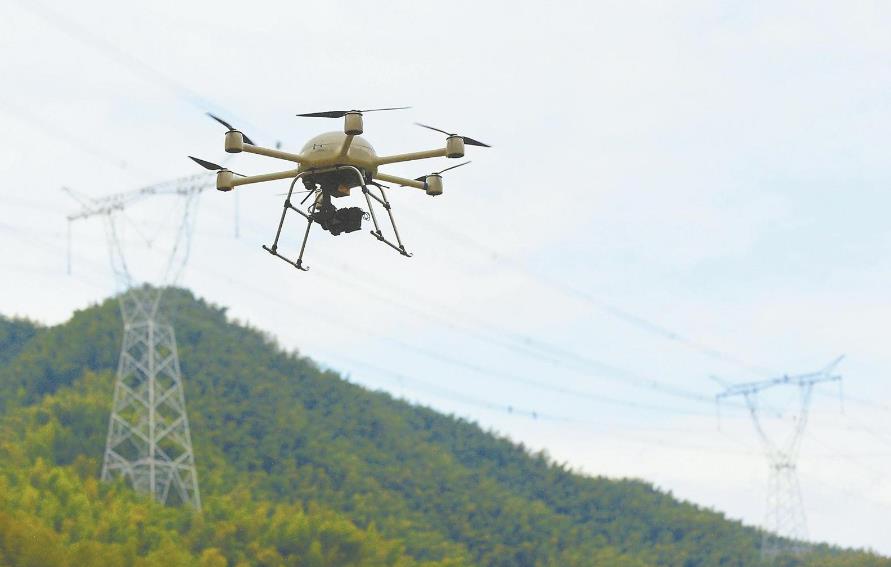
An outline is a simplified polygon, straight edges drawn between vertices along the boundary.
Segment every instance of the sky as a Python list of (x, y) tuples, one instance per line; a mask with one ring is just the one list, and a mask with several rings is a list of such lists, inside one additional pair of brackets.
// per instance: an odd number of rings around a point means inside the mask
[[(95, 198), (201, 173), (185, 156), (196, 155), (251, 175), (288, 168), (270, 158), (223, 153), (223, 129), (203, 114), (219, 113), (261, 144), (298, 150), (311, 136), (341, 128), (340, 120), (295, 117), (298, 112), (411, 105), (409, 110), (366, 114), (364, 136), (380, 154), (437, 148), (443, 136), (411, 124), (418, 121), (485, 141), (493, 148), (467, 148), (471, 165), (446, 173), (442, 197), (393, 186), (388, 192), (401, 235), (413, 257), (404, 259), (363, 231), (334, 238), (320, 231), (311, 233), (302, 274), (260, 250), (273, 238), (287, 181), (201, 193), (182, 284), (291, 349), (341, 371), (354, 382), (470, 419), (586, 474), (640, 478), (685, 499), (757, 526), (764, 519), (768, 464), (742, 398), (714, 404), (725, 385), (818, 371), (842, 354), (841, 381), (815, 386), (797, 465), (810, 539), (891, 553), (886, 521), (891, 511), (891, 355), (886, 345), (891, 277), (887, 143), (891, 117), (891, 7), (884, 3), (532, 2), (156, 2), (145, 4), (0, 0), (0, 175), (0, 312), (54, 324), (117, 292), (101, 217), (73, 223), (69, 256), (66, 216), (80, 207), (61, 187)], [(135, 278), (159, 282), (184, 200), (159, 195), (128, 208), (117, 224)], [(758, 414), (770, 439), (782, 444), (802, 414), (797, 389), (776, 387), (758, 398)], [(456, 163), (443, 158), (386, 167), (391, 174), (415, 177)], [(295, 252), (303, 229), (298, 223), (285, 225), (283, 248)]]

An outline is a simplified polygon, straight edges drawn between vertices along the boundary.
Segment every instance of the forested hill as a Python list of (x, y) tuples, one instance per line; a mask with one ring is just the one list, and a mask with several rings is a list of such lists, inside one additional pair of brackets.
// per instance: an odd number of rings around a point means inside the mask
[[(679, 501), (642, 482), (580, 476), (470, 423), (363, 389), (299, 356), (284, 351), (262, 333), (231, 322), (223, 309), (211, 306), (178, 289), (167, 294), (175, 322), (205, 511), (199, 515), (183, 508), (165, 508), (132, 493), (123, 483), (97, 483), (122, 328), (115, 299), (77, 313), (66, 324), (46, 329), (21, 320), (0, 319), (0, 566), (104, 565), (431, 566), (758, 566), (759, 533), (719, 514)], [(803, 559), (782, 558), (777, 565), (891, 566), (891, 559), (821, 545)]]

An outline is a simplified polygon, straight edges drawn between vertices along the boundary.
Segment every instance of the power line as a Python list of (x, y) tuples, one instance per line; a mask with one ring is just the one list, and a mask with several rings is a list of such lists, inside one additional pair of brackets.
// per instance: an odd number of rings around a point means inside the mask
[[(437, 352), (410, 344), (397, 339), (389, 338), (402, 347), (439, 361), (473, 371), (485, 376), (497, 377), (566, 395), (585, 398), (595, 402), (634, 408), (649, 411), (694, 415), (705, 415), (698, 412), (686, 411), (668, 407), (644, 404), (634, 401), (618, 399), (571, 388), (563, 387), (497, 371), (461, 360), (444, 356)], [(696, 401), (705, 401), (711, 403), (711, 398), (631, 374), (626, 371), (598, 362), (601, 372), (604, 368), (618, 374), (622, 377), (610, 376), (621, 381), (624, 377), (639, 386), (648, 387), (664, 393), (668, 393)], [(567, 365), (562, 361), (549, 357), (550, 361), (575, 371), (579, 370)], [(530, 353), (535, 357), (542, 358), (538, 353)], [(329, 277), (343, 283), (343, 279)], [(510, 348), (523, 348), (510, 345), (506, 345)], [(588, 373), (583, 373), (585, 377), (590, 377)], [(542, 343), (546, 349), (550, 346)], [(568, 353), (573, 356), (579, 356), (574, 353)], [(430, 317), (429, 313), (421, 314)]]
[(431, 382), (407, 376), (397, 372), (381, 368), (375, 365), (360, 361), (354, 358), (335, 353), (335, 357), (353, 364), (364, 366), (377, 372), (392, 376), (401, 382), (408, 381), (423, 385), (425, 388), (449, 399), (477, 407), (504, 412), (534, 419), (540, 419), (549, 421), (572, 422), (576, 420), (527, 409), (519, 408), (509, 404), (505, 405), (494, 403), (445, 388)]
[[(35, 13), (35, 8), (43, 18), (75, 38), (105, 53), (149, 80), (163, 85), (194, 106), (203, 110), (215, 107), (209, 101), (180, 82), (141, 60), (121, 50), (117, 46), (77, 25), (49, 9), (45, 5), (22, 1), (23, 6)], [(745, 362), (723, 351), (715, 349), (630, 312), (603, 301), (586, 292), (533, 272), (515, 260), (509, 259), (532, 277), (546, 281), (557, 288), (562, 288), (569, 295), (581, 298), (619, 319), (648, 332), (661, 336), (665, 339), (683, 344), (717, 360), (721, 360), (752, 371), (763, 371), (760, 367)], [(72, 143), (84, 150), (126, 169), (129, 165), (101, 150), (85, 148), (81, 141), (72, 138)], [(574, 356), (574, 352), (564, 351), (563, 356)], [(536, 356), (531, 349), (527, 349), (527, 355)], [(499, 257), (505, 258), (504, 254), (496, 253)], [(547, 344), (539, 342), (538, 346)], [(574, 395), (579, 393), (568, 391)], [(648, 383), (645, 378), (642, 383)]]
[[(58, 252), (65, 253), (65, 249), (51, 242), (49, 242), (40, 236), (23, 236), (18, 227), (14, 227), (5, 223), (0, 222), (0, 230), (5, 230), (9, 233), (11, 237), (18, 239), (24, 243), (29, 245), (53, 252)], [(109, 286), (103, 285), (94, 280), (89, 280), (81, 276), (81, 280), (99, 289), (107, 291), (110, 289)], [(83, 260), (95, 267), (97, 271), (102, 268), (98, 264), (88, 259)]]
[(748, 362), (722, 350), (707, 345), (644, 317), (619, 307), (612, 303), (599, 298), (587, 291), (575, 287), (562, 280), (532, 270), (518, 260), (491, 248), (475, 239), (448, 226), (429, 216), (413, 210), (412, 213), (424, 219), (425, 224), (435, 225), (440, 234), (476, 251), (482, 250), (495, 261), (501, 261), (521, 274), (546, 284), (552, 288), (569, 297), (580, 299), (605, 313), (638, 329), (682, 345), (713, 359), (731, 364), (748, 372), (760, 375), (771, 374), (772, 371), (761, 365)]
[[(376, 336), (393, 343), (405, 349), (456, 367), (475, 372), (487, 377), (498, 377), (514, 382), (518, 382), (545, 388), (554, 391), (553, 387), (537, 381), (523, 378), (479, 365), (460, 359), (442, 354), (433, 350), (417, 346), (397, 338), (382, 336), (374, 330), (328, 312), (324, 312), (302, 306), (297, 308), (303, 311), (313, 311), (320, 315), (319, 320), (330, 325), (332, 320), (336, 320), (339, 327), (347, 326), (367, 335)], [(590, 400), (602, 403), (652, 410), (655, 406), (649, 406), (635, 402), (602, 396), (598, 394), (565, 388), (560, 388), (558, 393), (582, 396)], [(255, 296), (266, 296), (266, 291), (232, 278), (230, 274), (220, 274), (216, 277), (227, 277), (233, 283), (251, 291)], [(666, 408), (659, 408), (658, 411), (666, 411), (670, 413), (693, 413), (681, 410), (677, 411)], [(201, 270), (210, 274), (216, 271), (205, 268)], [(288, 300), (274, 299), (278, 304)]]
[(55, 140), (59, 140), (108, 164), (131, 173), (136, 172), (148, 179), (155, 176), (149, 171), (134, 166), (125, 159), (96, 145), (86, 138), (72, 134), (22, 107), (0, 98), (0, 107), (4, 107), (8, 114), (29, 122), (42, 130)]
[[(851, 394), (845, 393), (844, 398), (845, 403), (852, 402), (856, 404), (886, 412), (891, 412), (891, 405), (873, 400), (849, 395)], [(817, 392), (824, 396), (830, 396), (830, 394), (823, 392)]]
[[(410, 306), (395, 300), (389, 295), (374, 294), (379, 299), (392, 304), (423, 318), (435, 320), (466, 334), (471, 334), (487, 342), (536, 359), (546, 361), (587, 378), (597, 377), (654, 391), (690, 401), (712, 404), (714, 398), (658, 380), (646, 377), (613, 365), (584, 356), (539, 340), (522, 337), (508, 343), (499, 337), (503, 334), (511, 334), (498, 329), (494, 337), (456, 323), (452, 319)], [(644, 404), (634, 401), (622, 400), (566, 388), (556, 388), (552, 385), (522, 378), (463, 360), (443, 355), (439, 352), (409, 344), (394, 338), (388, 338), (401, 347), (439, 361), (490, 377), (494, 376), (566, 394), (579, 395), (597, 401), (615, 403), (629, 407), (674, 413), (685, 413), (691, 415), (706, 415), (701, 413)], [(357, 288), (369, 293), (368, 287), (358, 282), (359, 278), (343, 279), (323, 269), (314, 272), (340, 285)], [(399, 296), (410, 295), (410, 291), (396, 286), (390, 286), (389, 291), (397, 291)], [(574, 365), (577, 364), (596, 371), (596, 376)], [(528, 344), (534, 345), (544, 352), (536, 352), (529, 349)], [(486, 324), (491, 329), (496, 329), (492, 325)], [(575, 359), (574, 364), (567, 359)], [(363, 274), (360, 280), (366, 280)]]
[[(75, 40), (100, 52), (120, 64), (128, 70), (142, 76), (145, 80), (162, 86), (171, 92), (178, 98), (203, 112), (212, 111), (226, 114), (235, 118), (235, 114), (211, 101), (175, 78), (144, 60), (122, 49), (116, 44), (71, 20), (38, 0), (19, 0), (18, 4)], [(249, 124), (249, 122), (239, 118), (240, 123)]]
[(853, 497), (871, 505), (883, 508), (884, 509), (891, 509), (891, 503), (881, 501), (877, 501), (866, 497), (861, 491), (854, 491), (847, 488), (837, 486), (810, 474), (803, 473), (803, 476), (809, 480), (830, 489), (831, 490), (849, 497)]
[[(185, 101), (202, 110), (215, 107), (210, 101), (183, 83), (136, 56), (121, 49), (115, 44), (76, 23), (40, 2), (30, 0), (19, 4), (76, 40), (103, 53), (152, 82), (161, 84)], [(763, 373), (765, 368), (744, 361), (726, 352), (706, 345), (652, 321), (600, 299), (587, 292), (545, 275), (533, 272), (516, 260), (492, 249), (488, 249), (494, 258), (504, 258), (511, 265), (523, 273), (545, 282), (571, 296), (582, 299), (616, 318), (641, 329), (687, 346), (706, 355), (754, 372)], [(488, 247), (469, 237), (433, 221), (428, 216), (428, 221), (438, 225), (443, 233), (449, 233), (482, 249)], [(704, 402), (706, 397), (670, 387), (664, 388), (660, 385), (663, 392), (678, 394)], [(642, 385), (648, 381), (632, 376), (625, 377)], [(605, 370), (613, 372), (620, 369), (606, 366)], [(651, 387), (656, 385), (656, 381), (649, 381)]]
[[(330, 312), (318, 312), (321, 321), (326, 321), (332, 318), (337, 318), (340, 326), (347, 325), (363, 333), (380, 337), (399, 346), (428, 358), (489, 377), (495, 377), (524, 384), (562, 394), (583, 397), (591, 401), (658, 412), (692, 415), (708, 415), (704, 413), (620, 399), (572, 388), (562, 387), (500, 371), (443, 354), (433, 350), (411, 344), (395, 337), (382, 337), (374, 330), (357, 325), (352, 321), (337, 317)], [(662, 382), (637, 375), (617, 367), (585, 359), (579, 355), (574, 355), (589, 364), (599, 365), (598, 371), (607, 374), (600, 377), (649, 389), (681, 398), (702, 403), (714, 403), (712, 398)], [(545, 358), (587, 378), (594, 377), (589, 373), (585, 372), (551, 355)], [(319, 274), (341, 285), (361, 286), (353, 281), (348, 282), (322, 270)], [(251, 290), (254, 295), (265, 295), (265, 290), (240, 282), (241, 286)], [(521, 346), (507, 345), (495, 339), (493, 344), (520, 351), (524, 350)], [(413, 308), (411, 310), (425, 317), (444, 319)], [(538, 353), (530, 353), (534, 357), (542, 360), (542, 355)], [(230, 273), (223, 276), (235, 282)], [(392, 303), (390, 298), (382, 298)], [(396, 305), (406, 306), (397, 302)]]
[[(211, 106), (208, 101), (189, 88), (136, 57), (119, 49), (113, 44), (79, 26), (38, 2), (29, 2), (24, 5), (43, 18), (78, 40), (111, 55), (121, 63), (140, 70), (142, 75), (162, 83), (192, 104), (205, 109)], [(698, 343), (682, 335), (595, 298), (587, 293), (569, 286), (563, 282), (532, 273), (524, 266), (509, 258), (510, 264), (524, 272), (545, 280), (551, 285), (555, 285), (566, 293), (582, 298), (614, 316), (636, 326), (696, 349), (710, 356), (719, 358), (740, 365), (752, 367), (725, 353)], [(610, 365), (603, 364), (597, 361), (586, 360), (586, 364), (594, 364), (604, 371), (614, 374), (622, 374), (624, 380), (668, 394), (702, 402), (710, 402), (709, 398), (674, 386), (666, 385), (654, 380), (639, 377)], [(491, 251), (497, 256), (497, 252)]]
[(859, 468), (871, 471), (875, 476), (875, 478), (882, 478), (887, 475), (887, 471), (876, 468), (872, 465), (864, 462), (858, 457), (844, 452), (820, 439), (816, 438), (812, 433), (808, 433), (807, 437), (813, 442), (821, 446), (842, 459)]
[[(619, 427), (623, 433), (632, 430), (651, 431), (665, 433), (690, 435), (699, 432), (695, 430), (659, 427), (630, 428), (627, 424), (617, 425), (572, 417), (549, 414), (530, 409), (523, 409), (512, 405), (493, 402), (454, 391), (420, 379), (387, 369), (338, 353), (333, 353), (335, 358), (365, 367), (390, 376), (399, 383), (407, 382), (429, 387), (422, 389), (444, 399), (458, 402), (468, 406), (509, 414), (519, 417), (585, 425), (595, 425), (603, 427)], [(635, 439), (623, 434), (622, 439), (651, 445), (716, 453), (730, 453), (717, 448), (701, 446), (696, 447), (679, 445), (675, 443), (667, 443), (664, 438), (656, 441)], [(831, 451), (823, 455), (807, 455), (806, 458), (856, 458), (862, 455), (841, 452), (823, 443), (819, 443)], [(721, 430), (722, 435), (746, 449), (745, 451), (733, 451), (734, 454), (745, 455), (753, 455), (753, 449), (747, 444)], [(178, 312), (174, 316), (179, 320), (199, 321)], [(873, 455), (884, 457), (885, 453)], [(200, 268), (199, 271), (207, 271)]]
[(891, 447), (891, 438), (869, 427), (849, 414), (845, 413), (845, 418), (853, 424), (855, 428), (861, 430), (887, 446)]
[[(658, 406), (650, 406), (633, 402), (600, 396), (596, 396), (594, 400), (605, 403), (611, 403), (628, 407), (635, 407), (639, 409), (654, 410), (666, 410), (671, 412), (671, 409)], [(549, 387), (549, 390), (571, 395), (589, 397), (593, 394), (572, 389), (556, 387)], [(537, 383), (514, 376), (507, 378), (516, 381), (520, 381), (531, 385), (544, 386), (542, 383)], [(476, 367), (475, 370), (487, 375), (492, 375), (493, 371), (480, 367)], [(547, 350), (548, 344), (539, 342), (536, 346)], [(421, 352), (426, 355), (436, 354), (429, 351)], [(450, 360), (452, 364), (459, 362), (455, 360)], [(535, 353), (532, 355), (541, 358), (539, 354)], [(568, 353), (571, 355), (575, 353)]]
[[(578, 398), (583, 398), (593, 402), (637, 409), (644, 411), (674, 414), (704, 416), (709, 414), (683, 410), (666, 406), (644, 404), (639, 402), (606, 396), (578, 389), (559, 386), (503, 372), (471, 363), (465, 360), (447, 356), (432, 350), (421, 347), (393, 337), (382, 337), (373, 330), (335, 316), (337, 320), (336, 326), (348, 325), (362, 332), (377, 336), (428, 358), (480, 374), (487, 377), (494, 377), (515, 383), (519, 383)], [(225, 277), (237, 285), (246, 289), (256, 296), (266, 297), (266, 291), (236, 279), (230, 274), (223, 274), (199, 265), (193, 264), (193, 269), (210, 274), (216, 277)], [(321, 322), (331, 324), (332, 313), (319, 313)], [(306, 307), (293, 305), (298, 309), (305, 311)], [(282, 301), (276, 298), (277, 304)]]
[(335, 358), (391, 377), (399, 383), (409, 382), (422, 385), (436, 396), (463, 404), (535, 420), (551, 421), (581, 425), (593, 425), (609, 428), (611, 438), (619, 437), (624, 440), (652, 446), (692, 450), (699, 452), (749, 455), (753, 453), (751, 449), (744, 451), (729, 451), (710, 446), (699, 445), (695, 446), (678, 444), (664, 438), (655, 439), (643, 439), (626, 435), (627, 431), (638, 431), (671, 435), (696, 433), (696, 430), (659, 427), (629, 427), (613, 423), (609, 424), (593, 420), (543, 413), (534, 410), (518, 408), (512, 405), (504, 405), (495, 403), (448, 389), (432, 383), (359, 360), (353, 357), (331, 352)]
[[(502, 413), (507, 413), (517, 417), (529, 419), (540, 419), (547, 422), (552, 416), (556, 421), (580, 425), (587, 425), (610, 426), (606, 424), (582, 419), (541, 413), (535, 410), (521, 408), (501, 403), (492, 402), (458, 393), (434, 384), (433, 388), (427, 388), (427, 392), (432, 391), (441, 398), (461, 403), (465, 405)], [(619, 429), (610, 433), (611, 437), (619, 436), (625, 441), (649, 446), (666, 447), (678, 450), (713, 453), (729, 453), (729, 451), (703, 446), (680, 445), (664, 438), (656, 440), (642, 439), (627, 436), (628, 426), (611, 424)], [(382, 372), (388, 373), (400, 381), (409, 381), (415, 384), (422, 382), (415, 378), (411, 378), (399, 373), (377, 367)], [(680, 434), (688, 435), (696, 431), (669, 430), (663, 427), (643, 428), (644, 431), (671, 432), (674, 437)], [(733, 453), (742, 455), (751, 454), (751, 447), (731, 436), (730, 439), (746, 448), (746, 451), (733, 451)], [(173, 315), (178, 319), (192, 319), (182, 313), (178, 312)], [(833, 450), (829, 455), (842, 456), (837, 450)], [(367, 367), (372, 366), (353, 359), (354, 362)], [(100, 289), (105, 287), (94, 283), (91, 284)], [(209, 272), (209, 270), (199, 267), (198, 271)], [(234, 282), (243, 287), (247, 286), (242, 282)], [(338, 358), (344, 359), (343, 354), (338, 354)], [(281, 302), (277, 299), (268, 298), (272, 301)], [(218, 274), (225, 277), (230, 275)], [(720, 432), (726, 436), (726, 432)]]
[[(414, 378), (336, 353), (335, 357), (391, 375), (398, 383), (409, 382), (414, 384), (431, 385), (426, 390), (436, 396), (469, 406), (528, 419), (547, 421), (551, 420), (579, 425), (593, 425), (609, 427), (618, 427), (619, 429), (610, 433), (610, 437), (618, 436), (625, 442), (655, 447), (662, 447), (677, 450), (714, 454), (721, 453), (741, 455), (752, 455), (752, 448), (733, 437), (728, 437), (746, 449), (745, 451), (729, 451), (710, 446), (677, 444), (670, 439), (642, 439), (628, 436), (626, 432), (636, 430), (661, 433), (670, 433), (674, 436), (681, 434), (686, 436), (698, 432), (694, 430), (683, 430), (660, 427), (631, 428), (627, 425), (609, 424), (576, 418), (542, 413), (535, 410), (521, 408), (506, 404), (501, 404), (466, 395)], [(858, 455), (842, 453), (823, 443), (819, 443), (832, 450), (825, 455), (808, 455), (808, 458), (824, 458), (854, 457)], [(108, 287), (97, 283), (95, 280), (88, 280), (81, 276), (75, 277), (98, 289), (105, 289)], [(174, 315), (176, 319), (197, 322), (201, 322), (178, 311)], [(26, 240), (26, 242), (35, 245), (34, 241)], [(80, 262), (88, 262), (82, 256)], [(55, 248), (52, 244), (49, 248)], [(728, 436), (722, 431), (722, 435)]]
[[(404, 302), (398, 302), (387, 296), (376, 294), (377, 298), (415, 313), (423, 318), (444, 321), (446, 325), (457, 329), (463, 334), (470, 334), (487, 342), (530, 357), (549, 362), (562, 368), (577, 372), (587, 378), (592, 378), (591, 374), (573, 366), (565, 360), (571, 357), (598, 372), (598, 378), (604, 378), (653, 390), (665, 394), (697, 402), (712, 403), (712, 398), (657, 380), (644, 377), (632, 372), (607, 363), (595, 360), (543, 342), (537, 341), (543, 348), (552, 350), (550, 354), (543, 354), (532, 351), (522, 344), (513, 344), (481, 333), (465, 326), (458, 325), (447, 318), (407, 306)], [(321, 270), (323, 276), (342, 285), (369, 290), (354, 280), (344, 280)], [(443, 358), (440, 354), (428, 349), (421, 349), (424, 353), (437, 358)], [(463, 362), (461, 364), (467, 368), (478, 371), (478, 366)], [(418, 347), (402, 344), (406, 347), (417, 351)], [(641, 405), (629, 401), (626, 405)]]

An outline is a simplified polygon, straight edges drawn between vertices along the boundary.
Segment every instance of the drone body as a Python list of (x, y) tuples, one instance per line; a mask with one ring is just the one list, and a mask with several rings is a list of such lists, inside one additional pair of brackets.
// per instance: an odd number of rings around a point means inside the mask
[(349, 146), (346, 156), (340, 156), (339, 151), (347, 140), (348, 135), (342, 132), (335, 131), (321, 134), (311, 139), (305, 144), (300, 153), (307, 156), (312, 160), (321, 163), (328, 162), (335, 165), (344, 159), (354, 165), (361, 165), (367, 167), (372, 167), (377, 157), (375, 150), (367, 140), (360, 136), (354, 136)]
[[(354, 136), (349, 144), (345, 155), (339, 155), (347, 140), (348, 135), (342, 132), (328, 132), (315, 137), (305, 144), (300, 153), (308, 157), (312, 162), (320, 164), (316, 169), (323, 167), (342, 166), (351, 165), (373, 176), (377, 171), (376, 163), (377, 155), (374, 149), (367, 140), (359, 136)], [(361, 180), (351, 172), (319, 174), (313, 176), (316, 183), (323, 187), (330, 187), (334, 184), (349, 189), (361, 186)], [(348, 191), (333, 191), (331, 197), (337, 197), (348, 195)], [(298, 169), (305, 172), (311, 169), (307, 164), (301, 163)]]
[[(221, 119), (211, 114), (212, 118), (227, 127), (224, 146), (227, 153), (247, 152), (293, 162), (296, 167), (283, 171), (251, 176), (237, 174), (224, 167), (193, 157), (194, 161), (205, 168), (217, 171), (216, 188), (221, 191), (230, 191), (242, 185), (292, 178), (292, 183), (286, 199), (274, 242), (270, 247), (263, 246), (267, 251), (304, 271), (302, 259), (311, 226), (316, 223), (334, 235), (359, 230), (362, 220), (370, 217), (375, 227), (371, 234), (405, 256), (410, 256), (402, 244), (382, 182), (420, 189), (432, 196), (443, 194), (441, 173), (470, 162), (464, 163), (413, 179), (408, 179), (380, 172), (380, 167), (388, 164), (440, 157), (459, 158), (464, 156), (465, 144), (490, 147), (476, 140), (420, 124), (424, 127), (447, 135), (445, 146), (437, 149), (379, 157), (370, 142), (361, 136), (364, 129), (362, 113), (367, 111), (349, 110), (305, 114), (297, 116), (336, 118), (344, 118), (344, 131), (320, 134), (307, 142), (297, 154), (256, 145), (246, 136)], [(279, 254), (277, 246), (288, 211), (296, 211), (308, 221), (299, 257), (295, 262)], [(361, 188), (368, 207), (367, 212), (357, 207), (338, 209), (331, 203), (331, 199), (349, 196), (352, 188)], [(396, 244), (384, 237), (371, 202), (375, 201), (385, 209), (392, 225)], [(314, 196), (306, 212), (296, 207), (291, 200), (297, 180), (301, 180), (309, 194), (301, 203)], [(379, 196), (370, 190), (369, 186), (378, 188)], [(373, 110), (398, 110), (390, 108)]]

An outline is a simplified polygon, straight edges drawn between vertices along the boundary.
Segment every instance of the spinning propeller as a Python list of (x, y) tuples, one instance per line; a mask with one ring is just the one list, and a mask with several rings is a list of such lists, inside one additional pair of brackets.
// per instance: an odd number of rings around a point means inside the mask
[(343, 117), (349, 113), (361, 113), (377, 111), (383, 111), (407, 109), (412, 107), (392, 107), (390, 108), (384, 108), (360, 110), (339, 110), (319, 112), (299, 114), (296, 116), (303, 117), (314, 117), (337, 118)]
[(491, 147), (491, 146), (482, 142), (476, 140), (472, 138), (464, 136), (460, 136), (454, 133), (450, 133), (440, 129), (427, 125), (419, 123), (415, 123), (416, 125), (432, 130), (445, 134), (450, 137), (453, 136), (459, 136), (463, 140), (466, 145), (470, 145), (484, 147)]
[[(227, 122), (212, 113), (208, 112), (207, 115), (211, 118), (219, 123), (225, 127), (230, 131), (238, 131), (231, 125)], [(246, 135), (243, 132), (242, 135), (244, 142), (251, 145), (255, 145), (253, 141)], [(209, 163), (208, 161), (204, 163)]]
[(198, 158), (191, 156), (187, 156), (192, 160), (199, 165), (209, 170), (214, 171), (222, 170), (227, 168), (211, 162)]
[(469, 164), (472, 161), (467, 161), (462, 163), (446, 168), (438, 172), (436, 172), (415, 178), (414, 180), (417, 181), (424, 182), (428, 176), (439, 175), (449, 170)]
[[(206, 169), (213, 171), (219, 171), (221, 170), (232, 171), (227, 168), (223, 166), (198, 158), (191, 156), (187, 156), (192, 160), (199, 165)], [(236, 172), (231, 172), (244, 178), (245, 176)]]

